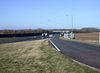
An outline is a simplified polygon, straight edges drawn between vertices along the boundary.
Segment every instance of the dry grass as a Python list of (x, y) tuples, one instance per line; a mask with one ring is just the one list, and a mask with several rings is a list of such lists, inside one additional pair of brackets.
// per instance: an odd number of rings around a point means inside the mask
[(99, 37), (99, 33), (95, 32), (91, 33), (76, 33), (75, 35), (75, 39), (78, 40), (89, 42), (96, 43), (98, 43)]
[(16, 43), (4, 44), (2, 44), (0, 46), (0, 73), (100, 73), (100, 72), (94, 71), (86, 67), (81, 66), (67, 58), (57, 51), (52, 47), (49, 45), (48, 40), (37, 40), (33, 41), (19, 42)]
[(91, 33), (75, 33), (75, 39), (67, 39), (63, 37), (60, 37), (60, 39), (67, 40), (77, 41), (87, 43), (95, 44), (99, 45), (99, 40), (98, 42), (99, 38), (99, 33), (95, 32)]
[(22, 42), (14, 43), (4, 44), (0, 45), (0, 51), (2, 51), (0, 54), (0, 55), (4, 56), (2, 55), (7, 56), (5, 55), (10, 56), (17, 54), (21, 54), (20, 57), (24, 55), (24, 53), (28, 53), (27, 52), (29, 53), (27, 54), (31, 56), (31, 54), (34, 55), (38, 55), (39, 52), (40, 54), (39, 50), (40, 52), (39, 47), (41, 46), (41, 42), (43, 42), (43, 40), (38, 40), (40, 41), (35, 40), (37, 41), (30, 41)]
[(24, 72), (22, 73), (29, 71), (27, 70), (31, 70), (29, 69), (33, 62), (34, 65), (34, 59), (39, 59), (41, 57), (42, 53), (42, 51), (38, 48), (40, 47), (42, 42), (44, 41), (42, 40), (37, 40), (39, 41), (35, 40), (37, 41), (33, 41), (21, 42), (6, 44), (4, 44), (0, 45), (0, 69), (1, 73), (15, 73)]

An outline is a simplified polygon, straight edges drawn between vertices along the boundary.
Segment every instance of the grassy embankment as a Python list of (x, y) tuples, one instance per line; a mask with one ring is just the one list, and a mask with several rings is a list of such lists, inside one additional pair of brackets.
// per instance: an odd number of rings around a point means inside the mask
[(80, 65), (72, 61), (57, 51), (52, 47), (50, 45), (48, 42), (48, 40), (36, 40), (34, 41), (18, 42), (17, 43), (3, 44), (0, 45), (0, 73), (100, 73), (100, 72), (95, 71), (86, 67)]

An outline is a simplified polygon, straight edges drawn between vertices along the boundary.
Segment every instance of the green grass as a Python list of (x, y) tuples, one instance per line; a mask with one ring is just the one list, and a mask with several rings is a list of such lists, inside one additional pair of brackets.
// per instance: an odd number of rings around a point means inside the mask
[[(2, 45), (0, 45), (1, 49), (0, 47), (0, 73), (100, 73), (100, 72), (95, 71), (87, 67), (82, 66), (74, 62), (68, 58), (66, 57), (62, 54), (54, 49), (48, 42), (48, 40), (44, 40), (44, 41), (40, 43), (42, 45), (36, 49), (37, 48), (33, 47), (38, 45), (34, 44), (35, 42), (15, 43), (8, 44)], [(30, 53), (34, 54), (36, 51), (37, 50), (41, 52), (37, 52), (38, 54), (37, 56), (31, 55), (30, 57)], [(37, 59), (38, 55), (40, 55), (39, 59), (38, 57)], [(24, 54), (24, 58), (23, 56)], [(24, 46), (26, 47), (23, 47)], [(33, 50), (35, 51), (32, 51)]]

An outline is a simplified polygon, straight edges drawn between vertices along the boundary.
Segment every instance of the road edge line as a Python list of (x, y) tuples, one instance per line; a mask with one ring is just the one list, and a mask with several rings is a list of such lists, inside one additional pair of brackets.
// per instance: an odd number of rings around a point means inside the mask
[(61, 50), (50, 40), (49, 40), (52, 45), (56, 48), (56, 50), (60, 52)]
[(87, 67), (96, 71), (99, 71), (100, 73), (100, 69), (87, 65), (78, 61), (71, 58), (73, 62), (75, 62), (79, 64), (80, 65)]
[[(98, 69), (94, 67), (87, 65), (78, 61), (71, 58), (70, 58), (72, 61), (78, 64), (89, 68), (97, 71), (100, 71), (100, 69)], [(52, 45), (57, 49), (57, 51), (61, 52), (61, 50), (50, 40), (49, 40)]]

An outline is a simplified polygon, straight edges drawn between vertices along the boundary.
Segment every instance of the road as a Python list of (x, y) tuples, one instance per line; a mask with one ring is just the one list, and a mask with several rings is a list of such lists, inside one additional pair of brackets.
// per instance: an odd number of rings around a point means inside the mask
[(84, 43), (77, 42), (68, 40), (63, 40), (59, 39), (59, 36), (57, 35), (55, 35), (51, 40), (61, 51), (64, 55), (79, 62), (83, 63), (92, 67), (97, 68), (95, 69), (100, 69), (100, 46), (98, 45), (96, 45)]
[(25, 41), (34, 40), (39, 40), (43, 38), (40, 36), (36, 36), (34, 37), (28, 37), (21, 39), (12, 40), (6, 41), (0, 41), (0, 44), (10, 43), (17, 42)]

